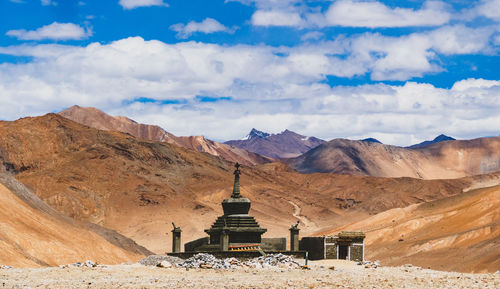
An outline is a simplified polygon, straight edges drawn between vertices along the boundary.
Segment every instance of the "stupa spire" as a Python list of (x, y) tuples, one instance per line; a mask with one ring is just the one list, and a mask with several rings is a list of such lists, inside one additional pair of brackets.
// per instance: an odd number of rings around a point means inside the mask
[(240, 189), (239, 177), (241, 173), (240, 169), (239, 171), (240, 164), (236, 162), (235, 167), (236, 168), (234, 172), (235, 177), (234, 180), (233, 191), (231, 197), (232, 198), (241, 198)]

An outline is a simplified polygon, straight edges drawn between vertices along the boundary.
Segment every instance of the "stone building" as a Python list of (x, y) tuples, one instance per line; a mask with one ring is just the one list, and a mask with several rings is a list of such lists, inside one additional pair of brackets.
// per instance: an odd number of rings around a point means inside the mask
[(342, 259), (354, 261), (364, 261), (364, 242), (365, 234), (361, 232), (342, 231), (337, 235), (332, 236), (310, 237), (305, 237), (300, 240), (299, 245), (299, 249), (309, 252), (309, 257), (311, 260), (328, 259)]
[[(218, 217), (210, 228), (205, 230), (209, 237), (202, 238), (189, 242), (184, 245), (185, 252), (226, 252), (259, 251), (286, 251), (286, 238), (261, 238), (267, 229), (261, 227), (253, 216), (249, 215), (249, 211), (251, 207), (251, 201), (247, 198), (242, 197), (240, 191), (240, 164), (235, 165), (233, 190), (230, 198), (222, 200), (223, 215)], [(298, 236), (298, 229), (296, 233)]]
[(253, 216), (248, 215), (251, 206), (251, 202), (248, 198), (243, 198), (240, 193), (240, 185), (239, 181), (240, 175), (239, 164), (236, 164), (236, 169), (234, 173), (235, 178), (233, 187), (233, 191), (230, 198), (223, 200), (222, 205), (224, 213), (222, 216), (219, 216), (210, 229), (204, 230), (210, 237), (209, 244), (219, 244), (220, 250), (225, 251), (234, 246), (243, 246), (251, 244), (260, 244), (262, 240), (261, 235), (265, 233), (267, 229), (261, 228)]

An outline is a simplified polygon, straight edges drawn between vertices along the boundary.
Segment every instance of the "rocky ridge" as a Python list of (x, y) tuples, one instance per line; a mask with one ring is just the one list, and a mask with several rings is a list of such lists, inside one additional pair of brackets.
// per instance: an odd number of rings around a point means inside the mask
[(383, 177), (408, 177), (424, 179), (442, 179), (459, 178), (467, 176), (492, 173), (500, 171), (500, 137), (492, 137), (470, 140), (460, 140), (439, 142), (419, 148), (409, 149), (374, 142), (356, 141), (344, 139), (336, 139), (323, 144), (298, 157), (285, 161), (298, 171), (304, 173), (325, 173), (363, 175)]
[(250, 133), (242, 140), (231, 140), (224, 143), (252, 152), (265, 156), (278, 159), (283, 158), (289, 158), (298, 156), (325, 142), (326, 141), (313, 137), (308, 137), (301, 135), (289, 130), (286, 130), (277, 134), (271, 134), (256, 130), (257, 129), (252, 129)]
[(138, 123), (124, 116), (111, 116), (96, 108), (88, 107), (81, 107), (76, 105), (58, 113), (58, 114), (81, 124), (101, 130), (116, 131), (127, 133), (133, 136), (147, 140), (159, 142), (164, 142), (194, 150), (200, 152), (205, 152), (215, 156), (219, 156), (229, 161), (236, 162), (246, 165), (252, 165), (268, 163), (273, 161), (273, 158), (266, 157), (238, 148), (232, 146), (207, 139), (203, 136), (176, 136), (170, 133), (158, 126)]

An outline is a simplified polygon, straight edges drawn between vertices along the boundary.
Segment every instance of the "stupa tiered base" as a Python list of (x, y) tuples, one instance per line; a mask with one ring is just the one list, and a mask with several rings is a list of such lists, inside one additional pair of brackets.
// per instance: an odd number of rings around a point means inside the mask
[(223, 200), (222, 204), (224, 215), (217, 218), (211, 228), (204, 231), (210, 236), (209, 240), (209, 244), (219, 244), (220, 250), (227, 251), (232, 246), (261, 243), (261, 235), (267, 231), (267, 229), (261, 228), (253, 216), (248, 215), (251, 205), (251, 201), (246, 198), (242, 198), (240, 191), (239, 177), (241, 173), (239, 169), (239, 164), (236, 164), (236, 170), (234, 171), (235, 179), (231, 198)]

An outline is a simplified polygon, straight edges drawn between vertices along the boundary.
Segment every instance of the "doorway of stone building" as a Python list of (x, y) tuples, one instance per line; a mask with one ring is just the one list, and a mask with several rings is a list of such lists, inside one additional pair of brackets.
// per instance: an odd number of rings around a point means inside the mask
[(347, 260), (348, 256), (348, 246), (346, 245), (339, 245), (339, 257), (337, 258)]

